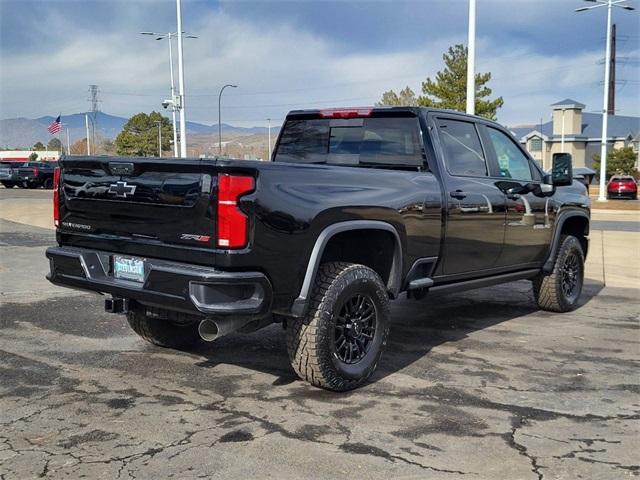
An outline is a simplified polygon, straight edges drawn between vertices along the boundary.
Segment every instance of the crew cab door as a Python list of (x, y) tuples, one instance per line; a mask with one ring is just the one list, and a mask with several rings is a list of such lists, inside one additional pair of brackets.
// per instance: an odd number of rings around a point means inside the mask
[(486, 140), (487, 152), (491, 161), (497, 166), (499, 178), (496, 183), (506, 193), (506, 218), (504, 247), (496, 265), (505, 267), (545, 261), (551, 239), (551, 222), (548, 216), (551, 214), (550, 197), (542, 193), (541, 187), (542, 175), (525, 152), (509, 134), (498, 128), (487, 125), (480, 125), (480, 130)]
[(446, 276), (490, 269), (494, 267), (500, 255), (504, 239), (505, 207), (505, 195), (490, 177), (490, 166), (475, 123), (464, 118), (451, 115), (436, 118), (438, 137), (443, 157), (443, 163), (441, 167), (446, 199), (445, 235), (443, 248), (444, 264), (443, 272)]

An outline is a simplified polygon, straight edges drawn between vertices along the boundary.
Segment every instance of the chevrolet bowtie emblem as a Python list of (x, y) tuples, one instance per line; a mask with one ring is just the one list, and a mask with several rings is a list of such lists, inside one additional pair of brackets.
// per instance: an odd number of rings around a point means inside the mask
[(133, 195), (137, 187), (133, 185), (129, 185), (123, 181), (119, 181), (114, 184), (111, 184), (109, 188), (108, 193), (113, 194), (121, 198), (125, 198), (129, 195)]

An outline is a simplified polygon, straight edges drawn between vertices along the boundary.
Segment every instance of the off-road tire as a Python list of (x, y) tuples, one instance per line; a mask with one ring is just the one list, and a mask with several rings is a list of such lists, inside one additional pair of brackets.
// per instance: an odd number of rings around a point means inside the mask
[[(574, 310), (577, 306), (584, 283), (584, 255), (581, 243), (575, 236), (563, 235), (560, 239), (560, 243), (552, 271), (548, 273), (543, 272), (533, 279), (533, 287), (534, 297), (539, 307), (543, 310), (562, 313)], [(568, 296), (563, 288), (563, 275), (566, 275), (565, 270), (567, 261), (572, 256), (577, 262), (578, 272), (576, 276), (576, 291)]]
[[(386, 288), (379, 275), (367, 266), (341, 262), (332, 262), (321, 265), (318, 271), (312, 291), (309, 310), (304, 317), (287, 319), (286, 335), (288, 352), (292, 367), (299, 377), (315, 386), (334, 391), (346, 391), (357, 387), (364, 383), (375, 370), (380, 359), (389, 334), (389, 300)], [(360, 360), (350, 364), (343, 362), (339, 357), (336, 348), (337, 317), (348, 301), (357, 296), (366, 298), (369, 303), (374, 306), (375, 330), (368, 348)]]
[(134, 305), (127, 314), (127, 320), (132, 329), (141, 337), (152, 344), (167, 348), (180, 349), (189, 347), (197, 344), (199, 340), (198, 327), (201, 318), (187, 314), (139, 305)]

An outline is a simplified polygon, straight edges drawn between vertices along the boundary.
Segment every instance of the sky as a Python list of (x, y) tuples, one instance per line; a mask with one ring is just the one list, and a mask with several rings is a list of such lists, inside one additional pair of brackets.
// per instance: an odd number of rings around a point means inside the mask
[[(373, 105), (385, 90), (410, 87), (419, 95), (422, 82), (442, 68), (442, 55), (450, 45), (467, 42), (467, 0), (313, 1), (183, 0), (183, 29), (199, 38), (184, 40), (186, 111), (188, 120), (211, 124), (218, 123), (218, 91), (226, 83), (239, 85), (224, 92), (222, 122), (240, 126), (267, 125), (267, 117), (278, 125), (290, 109)], [(126, 117), (142, 111), (162, 110), (161, 101), (169, 96), (168, 41), (140, 35), (141, 31), (167, 32), (176, 30), (175, 0), (0, 0), (0, 119), (76, 113), (88, 110), (88, 84), (99, 85), (100, 111)], [(574, 9), (588, 4), (580, 0), (477, 0), (476, 72), (492, 72), (491, 89), (504, 98), (504, 107), (498, 111), (498, 120), (505, 125), (533, 124), (550, 120), (550, 104), (568, 97), (586, 104), (586, 111), (601, 111), (606, 8), (575, 14)], [(617, 105), (617, 114), (640, 116), (640, 0), (629, 1), (636, 11), (613, 9), (618, 32)]]

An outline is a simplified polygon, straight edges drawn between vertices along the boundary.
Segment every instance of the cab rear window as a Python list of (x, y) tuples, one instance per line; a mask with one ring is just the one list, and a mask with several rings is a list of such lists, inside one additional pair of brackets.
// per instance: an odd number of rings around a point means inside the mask
[(357, 166), (407, 166), (416, 167), (424, 165), (421, 136), (417, 117), (367, 117), (365, 118), (337, 119), (290, 119), (285, 124), (274, 159), (279, 162), (300, 163), (322, 163)]

